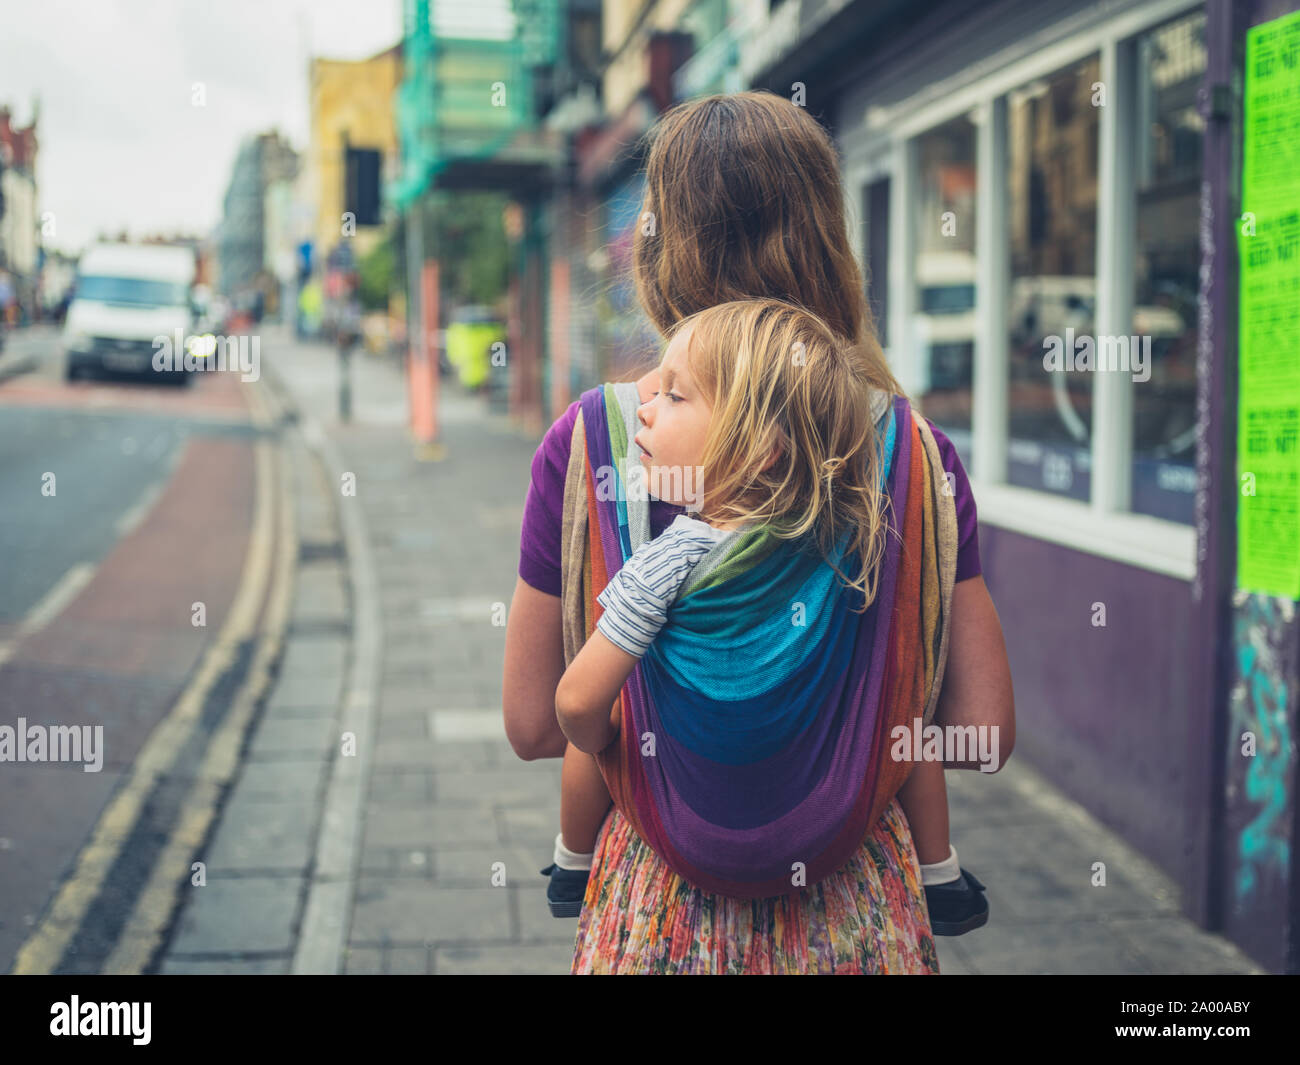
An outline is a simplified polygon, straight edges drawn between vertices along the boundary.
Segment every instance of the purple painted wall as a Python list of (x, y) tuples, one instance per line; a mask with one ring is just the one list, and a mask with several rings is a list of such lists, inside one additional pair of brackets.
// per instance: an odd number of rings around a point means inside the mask
[[(1187, 668), (1192, 640), (1190, 584), (981, 523), (979, 534), (983, 569), (1005, 633), (1015, 689), (1017, 720), (1016, 750), (1059, 787), (1167, 871), (1180, 885), (1186, 883), (1185, 776), (1190, 685)], [(1094, 603), (1105, 603), (1105, 627), (1093, 626)]]

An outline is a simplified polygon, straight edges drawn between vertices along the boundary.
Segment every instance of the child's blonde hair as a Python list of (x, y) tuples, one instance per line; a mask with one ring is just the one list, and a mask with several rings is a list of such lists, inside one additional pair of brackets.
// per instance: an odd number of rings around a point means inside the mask
[[(860, 347), (836, 335), (820, 318), (797, 304), (771, 297), (731, 301), (689, 315), (672, 326), (669, 337), (688, 327), (691, 331), (686, 352), (690, 375), (713, 409), (700, 464), (702, 468), (700, 516), (711, 523), (762, 523), (781, 539), (808, 537), (848, 586), (861, 591), (868, 606), (875, 598), (878, 564), (884, 548), (886, 497), (879, 484), (883, 457), (872, 415), (869, 358)], [(835, 563), (835, 548), (846, 528), (851, 532), (840, 560), (858, 555), (861, 569), (851, 581)]]

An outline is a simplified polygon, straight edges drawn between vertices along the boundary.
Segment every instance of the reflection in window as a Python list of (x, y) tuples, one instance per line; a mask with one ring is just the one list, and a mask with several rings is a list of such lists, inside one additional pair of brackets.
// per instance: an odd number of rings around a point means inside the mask
[(965, 465), (971, 465), (971, 422), (975, 321), (976, 260), (975, 255), (976, 138), (974, 124), (964, 115), (917, 137), (916, 254), (913, 277), (916, 293), (913, 335), (921, 361), (920, 405), (922, 413), (949, 435)]
[(1056, 343), (1066, 348), (1075, 338), (1092, 334), (1095, 309), (1098, 109), (1092, 101), (1100, 78), (1098, 57), (1094, 56), (1008, 94), (1009, 342), (1009, 413), (1008, 480), (1011, 484), (1050, 491), (1083, 500), (1089, 499), (1093, 375), (1086, 371), (1045, 369), (1045, 356)]
[(1196, 360), (1199, 247), (1199, 186), (1202, 175), (1203, 122), (1196, 109), (1196, 96), (1206, 67), (1205, 15), (1200, 11), (1144, 34), (1137, 42), (1137, 234), (1133, 335), (1150, 338), (1149, 378), (1134, 380), (1132, 510), (1190, 524), (1193, 520), (1195, 484)]

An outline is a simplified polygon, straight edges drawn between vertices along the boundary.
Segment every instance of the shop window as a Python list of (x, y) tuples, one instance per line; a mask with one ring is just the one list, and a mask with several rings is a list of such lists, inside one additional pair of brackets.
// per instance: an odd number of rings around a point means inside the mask
[(1007, 94), (1008, 267), (1008, 425), (1007, 477), (1008, 483), (1088, 501), (1090, 493), (1093, 374), (1047, 358), (1060, 347), (1067, 356), (1078, 338), (1092, 333), (1096, 305), (1097, 145), (1100, 109), (1093, 104), (1100, 75), (1100, 58), (1095, 55)]
[(1193, 523), (1195, 482), (1197, 303), (1200, 257), (1198, 226), (1204, 124), (1195, 104), (1206, 66), (1205, 15), (1199, 11), (1148, 32), (1137, 39), (1136, 217), (1137, 227), (1133, 334), (1144, 348), (1146, 367), (1133, 383), (1132, 511), (1189, 524)]
[(917, 179), (914, 206), (915, 261), (911, 275), (916, 286), (912, 334), (921, 371), (918, 392), (922, 413), (950, 436), (964, 463), (970, 465), (975, 332), (976, 326), (975, 293), (976, 265), (975, 233), (976, 161), (976, 129), (970, 119), (962, 115), (916, 138)]

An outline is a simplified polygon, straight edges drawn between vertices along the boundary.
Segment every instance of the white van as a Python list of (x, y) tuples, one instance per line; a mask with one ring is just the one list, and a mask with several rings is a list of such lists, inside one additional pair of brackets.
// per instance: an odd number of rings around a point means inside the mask
[(62, 342), (66, 357), (66, 377), (71, 380), (85, 373), (109, 371), (163, 378), (183, 383), (189, 380), (184, 369), (159, 371), (152, 367), (157, 338), (189, 333), (193, 322), (191, 296), (197, 270), (194, 252), (186, 247), (158, 245), (99, 244), (90, 247), (81, 258), (65, 323)]

